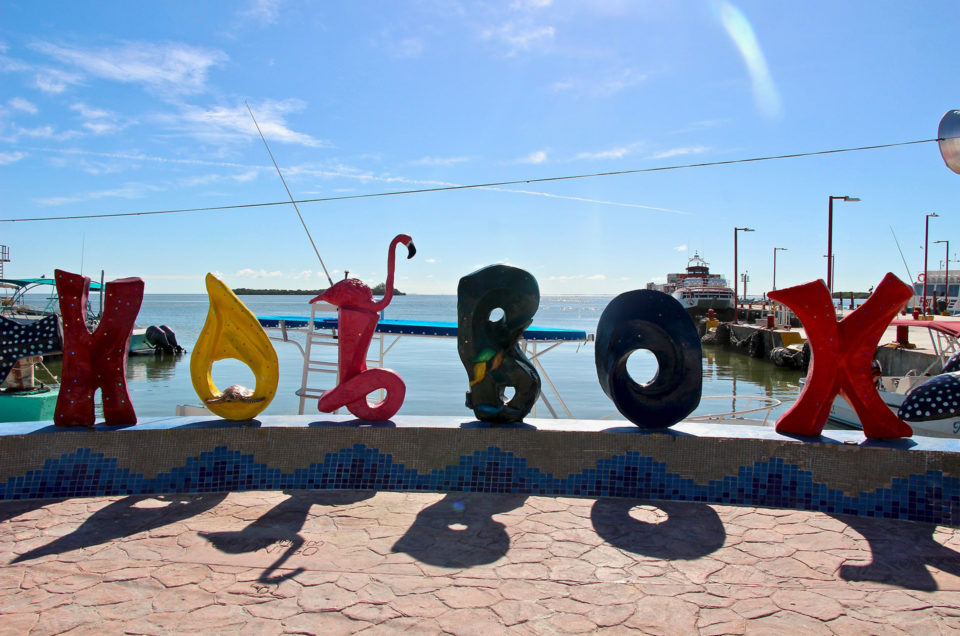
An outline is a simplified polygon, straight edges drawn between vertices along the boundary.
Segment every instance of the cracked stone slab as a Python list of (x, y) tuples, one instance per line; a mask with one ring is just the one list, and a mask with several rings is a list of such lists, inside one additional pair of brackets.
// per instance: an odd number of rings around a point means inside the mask
[(797, 629), (809, 633), (947, 633), (960, 627), (960, 530), (906, 522), (863, 519), (817, 513), (670, 502), (525, 497), (473, 494), (339, 492), (322, 494), (292, 491), (194, 495), (174, 502), (146, 497), (0, 503), (0, 623), (2, 632), (31, 634), (80, 633), (310, 633), (337, 634), (398, 632), (467, 634), (512, 633), (779, 633)]

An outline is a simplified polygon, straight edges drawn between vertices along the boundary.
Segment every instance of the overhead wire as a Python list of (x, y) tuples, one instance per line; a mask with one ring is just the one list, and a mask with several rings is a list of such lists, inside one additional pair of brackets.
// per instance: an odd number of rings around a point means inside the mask
[(295, 210), (305, 232), (310, 242), (321, 265), (331, 287), (335, 285), (320, 254), (306, 223), (279, 167), (249, 104), (245, 100), (245, 104), (258, 133), (267, 151), (279, 177), (288, 195), (289, 199)]
[(507, 186), (553, 182), (678, 170), (750, 163), (884, 149), (943, 141), (943, 137), (928, 139), (835, 149), (716, 161), (592, 173), (501, 181), (460, 185), (449, 185), (426, 188), (324, 197), (283, 201), (134, 212), (102, 213), (98, 214), (0, 219), (0, 223), (52, 221), (126, 217), (207, 212), (298, 204), (318, 203), (463, 190), (492, 188)]

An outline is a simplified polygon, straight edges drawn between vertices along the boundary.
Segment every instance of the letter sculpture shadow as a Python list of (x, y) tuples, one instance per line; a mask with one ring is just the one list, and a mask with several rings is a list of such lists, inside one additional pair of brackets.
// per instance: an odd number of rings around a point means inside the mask
[[(408, 248), (408, 259), (415, 255), (416, 249), (410, 236), (401, 233), (393, 239), (388, 249), (388, 269), (385, 293), (381, 301), (374, 303), (371, 289), (358, 279), (343, 279), (309, 302), (325, 301), (338, 307), (338, 357), (339, 383), (332, 389), (325, 391), (318, 400), (318, 409), (322, 412), (333, 412), (344, 406), (356, 417), (369, 421), (387, 421), (401, 408), (405, 395), (405, 385), (401, 377), (392, 370), (381, 368), (367, 369), (366, 362), (368, 349), (382, 310), (392, 301), (395, 263), (395, 247), (401, 243)], [(367, 395), (379, 388), (387, 391), (384, 399), (374, 405), (368, 402)]]
[(102, 396), (104, 421), (109, 425), (131, 425), (137, 423), (137, 418), (127, 390), (126, 379), (127, 358), (133, 329), (143, 298), (144, 282), (138, 278), (129, 278), (112, 281), (106, 284), (104, 308), (99, 324), (93, 334), (87, 329), (86, 314), (90, 278), (55, 269), (55, 278), (63, 324), (63, 354), (61, 386), (55, 409), (54, 422), (56, 426), (95, 426), (94, 392), (99, 388)]
[[(595, 360), (598, 377), (602, 389), (626, 418), (641, 428), (659, 429), (670, 427), (694, 411), (700, 403), (702, 384), (702, 353), (699, 335), (693, 320), (677, 300), (663, 292), (648, 290), (635, 290), (618, 295), (606, 307), (598, 324), (595, 343)], [(627, 372), (627, 359), (636, 350), (649, 350), (656, 358), (659, 370), (651, 381), (640, 385)]]
[[(275, 397), (279, 379), (277, 354), (268, 337), (254, 315), (232, 291), (220, 280), (208, 273), (205, 280), (210, 306), (206, 320), (191, 357), (190, 371), (194, 389), (207, 408), (217, 415), (228, 420), (241, 421), (253, 418), (265, 409)], [(255, 377), (255, 389), (251, 390), (234, 384), (221, 392), (212, 380), (212, 367), (215, 362), (224, 359), (235, 359), (247, 365)]]
[(806, 381), (798, 399), (777, 421), (776, 432), (810, 436), (820, 435), (827, 420), (834, 398), (839, 394), (853, 407), (862, 424), (865, 437), (873, 439), (908, 437), (912, 435), (911, 427), (896, 416), (879, 396), (872, 377), (872, 363), (878, 341), (892, 319), (912, 294), (912, 290), (889, 272), (867, 300), (859, 307), (840, 321), (836, 320), (832, 300), (825, 284), (820, 280), (768, 293), (768, 297), (784, 304), (794, 311), (804, 326), (811, 348), (812, 356)]
[[(476, 271), (460, 279), (458, 287), (458, 353), (467, 372), (470, 388), (466, 394), (466, 406), (473, 409), (478, 420), (493, 423), (519, 422), (531, 411), (540, 394), (541, 381), (537, 371), (521, 350), (518, 343), (525, 329), (529, 327), (539, 306), (540, 295), (536, 279), (525, 270), (507, 265), (494, 265)], [(515, 393), (507, 400), (505, 391), (511, 386)]]

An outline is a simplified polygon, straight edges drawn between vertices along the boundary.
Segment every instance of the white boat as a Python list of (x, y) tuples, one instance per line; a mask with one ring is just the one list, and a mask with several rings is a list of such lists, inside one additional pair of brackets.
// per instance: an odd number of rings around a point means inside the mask
[(647, 283), (647, 289), (668, 293), (680, 302), (693, 317), (705, 316), (712, 308), (720, 320), (731, 320), (734, 307), (734, 290), (729, 287), (723, 275), (711, 274), (709, 270), (709, 264), (696, 253), (689, 259), (685, 273), (669, 273), (665, 284)]
[(960, 315), (960, 267), (956, 269), (949, 269), (931, 270), (926, 273), (926, 288), (921, 273), (913, 284), (914, 297), (911, 302), (912, 306), (919, 308), (923, 307), (924, 290), (926, 294), (926, 305), (928, 312), (938, 314), (944, 311), (951, 315)]
[[(0, 299), (0, 316), (22, 323), (41, 319), (50, 315), (60, 316), (59, 301), (56, 291), (55, 281), (51, 278), (42, 277), (29, 279), (0, 279), (0, 289), (13, 290), (13, 294)], [(157, 343), (172, 338), (175, 346), (175, 336), (165, 330), (161, 337), (155, 333), (160, 328), (135, 325), (131, 337), (129, 348), (130, 354), (155, 354), (158, 349)], [(95, 330), (99, 322), (99, 315), (88, 298), (87, 315), (87, 323), (90, 330)], [(47, 294), (44, 307), (27, 305), (26, 295), (29, 294)], [(89, 290), (102, 295), (102, 285), (97, 282), (91, 282)]]
[[(946, 368), (948, 372), (960, 359), (960, 321), (931, 321), (895, 320), (890, 325), (915, 329), (920, 328), (928, 330), (935, 359), (925, 369), (912, 369), (904, 376), (881, 376), (877, 382), (879, 395), (891, 410), (908, 423), (917, 435), (926, 436), (960, 438), (960, 412), (955, 408), (943, 410), (942, 415), (933, 411), (925, 411), (918, 417), (916, 408), (911, 408), (911, 395), (914, 403), (920, 399), (920, 393), (927, 390), (922, 388), (935, 378), (948, 375), (942, 372)], [(849, 427), (861, 429), (862, 425), (855, 411), (845, 400), (838, 396), (831, 407), (830, 419)]]

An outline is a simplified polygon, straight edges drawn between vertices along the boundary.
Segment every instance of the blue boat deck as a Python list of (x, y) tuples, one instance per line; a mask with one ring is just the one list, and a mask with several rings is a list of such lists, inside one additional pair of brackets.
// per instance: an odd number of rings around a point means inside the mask
[[(412, 320), (389, 320), (383, 319), (378, 322), (376, 333), (387, 334), (444, 337), (457, 337), (457, 323), (451, 322)], [(523, 333), (523, 339), (530, 341), (587, 341), (587, 334), (584, 330), (532, 326)], [(310, 316), (276, 315), (256, 316), (263, 328), (284, 328), (295, 329), (306, 328), (310, 321)], [(338, 325), (338, 318), (320, 318), (315, 321), (315, 329), (336, 329)]]

